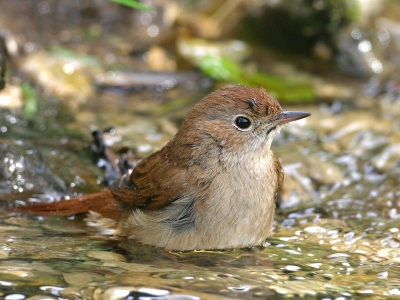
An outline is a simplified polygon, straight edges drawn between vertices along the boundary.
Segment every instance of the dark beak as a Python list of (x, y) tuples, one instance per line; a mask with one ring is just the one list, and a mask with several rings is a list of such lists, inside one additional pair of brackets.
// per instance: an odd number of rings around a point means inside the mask
[(275, 125), (281, 125), (298, 120), (310, 116), (311, 114), (307, 112), (295, 111), (284, 111), (274, 120)]

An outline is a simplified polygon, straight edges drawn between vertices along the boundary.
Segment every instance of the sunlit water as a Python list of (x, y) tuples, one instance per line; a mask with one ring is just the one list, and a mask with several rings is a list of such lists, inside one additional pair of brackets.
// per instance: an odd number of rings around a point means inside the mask
[(218, 251), (169, 252), (125, 240), (119, 241), (93, 233), (91, 229), (86, 227), (80, 218), (49, 218), (43, 219), (5, 216), (0, 228), (0, 279), (2, 295), (6, 299), (23, 299), (28, 296), (41, 295), (51, 298), (122, 299), (129, 295), (133, 299), (139, 295), (163, 299), (217, 299), (221, 296), (241, 299), (279, 297), (306, 297), (343, 298), (399, 295), (399, 259), (399, 229), (395, 222), (388, 219), (367, 216), (350, 218), (346, 220), (323, 217), (312, 208), (292, 212), (277, 219), (274, 235), (266, 240), (264, 247)]
[[(242, 299), (265, 298), (307, 298), (342, 299), (399, 296), (400, 228), (398, 224), (398, 198), (395, 162), (379, 171), (368, 164), (383, 152), (364, 148), (363, 156), (351, 151), (349, 144), (336, 153), (324, 150), (325, 145), (318, 136), (323, 133), (314, 130), (324, 112), (313, 107), (314, 120), (287, 127), (277, 140), (274, 149), (282, 159), (287, 173), (286, 180), (305, 180), (299, 191), (291, 196), (292, 202), (288, 204), (284, 198), (279, 204), (284, 208), (278, 209), (273, 234), (262, 247), (217, 251), (170, 252), (137, 243), (131, 240), (121, 240), (105, 235), (86, 225), (82, 216), (49, 218), (31, 217), (3, 211), (0, 228), (0, 276), (1, 296), (6, 299), (22, 299), (40, 295), (40, 299), (220, 299), (224, 297)], [(21, 158), (10, 161), (10, 155), (2, 157), (9, 174), (19, 175), (10, 179), (26, 192), (7, 195), (8, 205), (22, 201), (49, 201), (59, 197), (60, 193), (49, 188), (55, 184), (50, 179), (46, 188), (52, 190), (47, 193), (28, 192), (29, 187), (20, 182), (31, 176), (21, 171), (30, 167), (39, 168), (36, 160), (30, 158), (29, 151), (26, 159), (23, 155), (13, 155)], [(307, 156), (316, 156), (333, 165), (339, 168), (340, 180), (331, 182), (326, 178), (315, 179), (319, 171), (313, 168), (313, 179), (308, 177)], [(284, 163), (288, 159), (285, 152), (290, 146), (293, 158), (299, 165), (294, 167)], [(80, 174), (80, 169), (71, 167), (70, 180)], [(63, 145), (57, 145), (56, 157), (62, 153)], [(348, 125), (342, 123), (336, 133)], [(382, 148), (392, 147), (387, 141)], [(335, 117), (327, 114), (326, 119)]]

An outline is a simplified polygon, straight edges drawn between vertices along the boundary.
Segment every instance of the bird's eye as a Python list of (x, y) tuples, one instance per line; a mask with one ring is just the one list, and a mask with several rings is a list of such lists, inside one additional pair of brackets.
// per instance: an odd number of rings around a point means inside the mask
[(249, 129), (251, 127), (252, 123), (250, 119), (246, 117), (243, 116), (239, 116), (235, 118), (234, 123), (237, 128), (243, 130)]

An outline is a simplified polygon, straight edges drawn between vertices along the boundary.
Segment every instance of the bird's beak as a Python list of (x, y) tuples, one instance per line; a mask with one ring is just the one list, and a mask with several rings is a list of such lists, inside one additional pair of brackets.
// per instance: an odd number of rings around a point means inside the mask
[(295, 111), (284, 111), (274, 120), (274, 124), (277, 125), (281, 125), (298, 120), (310, 116), (311, 114), (307, 112)]

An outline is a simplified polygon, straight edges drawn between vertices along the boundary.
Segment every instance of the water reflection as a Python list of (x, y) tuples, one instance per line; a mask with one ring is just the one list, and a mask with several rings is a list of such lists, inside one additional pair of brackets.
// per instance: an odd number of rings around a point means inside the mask
[[(4, 288), (18, 286), (29, 296), (28, 287), (35, 287), (32, 294), (44, 293), (49, 296), (68, 297), (79, 294), (101, 299), (100, 295), (132, 295), (152, 295), (156, 297), (191, 297), (204, 297), (217, 291), (222, 296), (242, 299), (246, 294), (263, 297), (270, 296), (298, 296), (324, 295), (328, 297), (348, 297), (355, 294), (396, 295), (397, 274), (400, 270), (392, 264), (399, 259), (398, 227), (374, 220), (360, 219), (349, 226), (343, 220), (322, 218), (311, 209), (289, 213), (285, 218), (278, 217), (274, 235), (261, 247), (223, 251), (168, 252), (126, 240), (111, 240), (100, 235), (88, 235), (85, 223), (78, 219), (56, 218), (44, 218), (6, 217), (0, 228), (1, 255), (3, 260), (0, 264), (1, 284)], [(151, 292), (148, 287), (169, 287)], [(289, 226), (288, 219), (294, 220)], [(364, 287), (368, 281), (368, 290)]]

